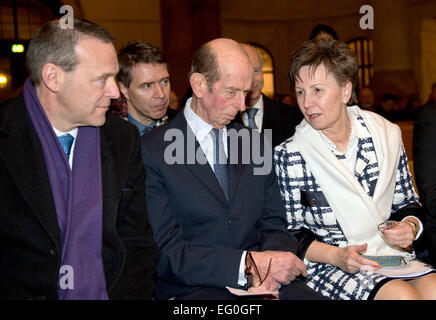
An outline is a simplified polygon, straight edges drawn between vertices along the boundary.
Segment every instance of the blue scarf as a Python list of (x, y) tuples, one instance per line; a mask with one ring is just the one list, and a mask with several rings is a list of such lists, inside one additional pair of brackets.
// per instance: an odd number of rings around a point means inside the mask
[(23, 89), (25, 104), (40, 141), (44, 157), (53, 196), (60, 231), (61, 247), (61, 266), (57, 284), (59, 300), (84, 299), (108, 299), (102, 259), (102, 215), (103, 209), (100, 146), (100, 131), (98, 127), (79, 127), (74, 151), (73, 166), (71, 171), (67, 158), (38, 98), (34, 87), (30, 79), (27, 79)]

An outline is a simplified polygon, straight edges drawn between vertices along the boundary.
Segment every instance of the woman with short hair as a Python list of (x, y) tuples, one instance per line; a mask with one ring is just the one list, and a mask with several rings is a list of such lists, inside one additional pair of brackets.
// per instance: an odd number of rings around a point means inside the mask
[[(283, 201), (286, 208), (290, 231), (309, 229), (315, 236), (316, 240), (307, 242), (304, 258), (308, 271), (307, 284), (324, 295), (333, 299), (436, 299), (436, 274), (429, 273), (406, 281), (388, 277), (376, 272), (382, 265), (394, 265), (406, 262), (416, 261), (414, 251), (409, 249), (422, 232), (422, 224), (419, 219), (421, 206), (414, 190), (399, 127), (374, 113), (349, 105), (356, 101), (354, 91), (359, 71), (355, 55), (344, 42), (319, 39), (306, 42), (293, 54), (290, 70), (290, 79), (295, 88), (298, 105), (305, 118), (297, 127), (295, 135), (275, 148), (275, 164)], [(388, 220), (396, 220), (391, 227), (379, 231), (378, 226)]]

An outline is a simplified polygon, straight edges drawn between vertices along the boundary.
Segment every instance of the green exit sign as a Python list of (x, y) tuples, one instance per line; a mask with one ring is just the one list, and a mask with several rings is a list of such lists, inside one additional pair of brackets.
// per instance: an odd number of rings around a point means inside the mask
[(23, 53), (24, 51), (24, 46), (21, 44), (12, 44), (11, 49), (12, 52), (15, 53)]

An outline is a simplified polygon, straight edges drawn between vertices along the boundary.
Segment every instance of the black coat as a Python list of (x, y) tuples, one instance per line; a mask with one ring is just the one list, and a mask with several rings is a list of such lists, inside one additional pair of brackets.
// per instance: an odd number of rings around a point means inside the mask
[[(57, 299), (57, 281), (60, 265), (61, 248), (59, 228), (49, 180), (39, 139), (26, 109), (22, 95), (0, 103), (0, 275), (0, 299)], [(113, 115), (108, 115), (106, 123), (100, 128), (102, 169), (103, 201), (103, 236), (102, 253), (105, 276), (109, 299), (151, 299), (153, 290), (153, 275), (155, 271), (157, 259), (157, 251), (147, 219), (144, 186), (145, 171), (141, 162), (138, 130), (132, 125)]]
[[(275, 147), (290, 137), (294, 135), (296, 126), (303, 120), (303, 116), (298, 107), (292, 106), (275, 101), (262, 94), (264, 107), (264, 111), (261, 132), (264, 132), (265, 129), (272, 129), (272, 146)], [(233, 121), (243, 124), (243, 122), (240, 114), (238, 114)]]
[(424, 225), (425, 243), (430, 255), (431, 261), (436, 266), (436, 103), (432, 103), (427, 105), (419, 112), (415, 121), (413, 135), (414, 174), (420, 198), (426, 213)]

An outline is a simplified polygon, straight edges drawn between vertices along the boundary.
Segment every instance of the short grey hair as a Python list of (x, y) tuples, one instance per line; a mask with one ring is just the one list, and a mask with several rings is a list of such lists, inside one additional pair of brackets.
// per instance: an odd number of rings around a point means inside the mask
[(75, 48), (79, 41), (83, 37), (89, 37), (97, 39), (105, 43), (114, 43), (115, 39), (109, 32), (102, 27), (94, 23), (84, 19), (74, 18), (74, 28), (70, 29), (62, 28), (60, 24), (60, 20), (53, 20), (48, 22), (38, 29), (30, 42), (27, 52), (27, 61), (31, 79), (34, 85), (39, 85), (41, 81), (41, 73), (43, 66), (47, 63), (52, 63), (58, 66), (63, 70), (67, 72), (71, 72), (75, 69), (79, 62), (76, 56)]

